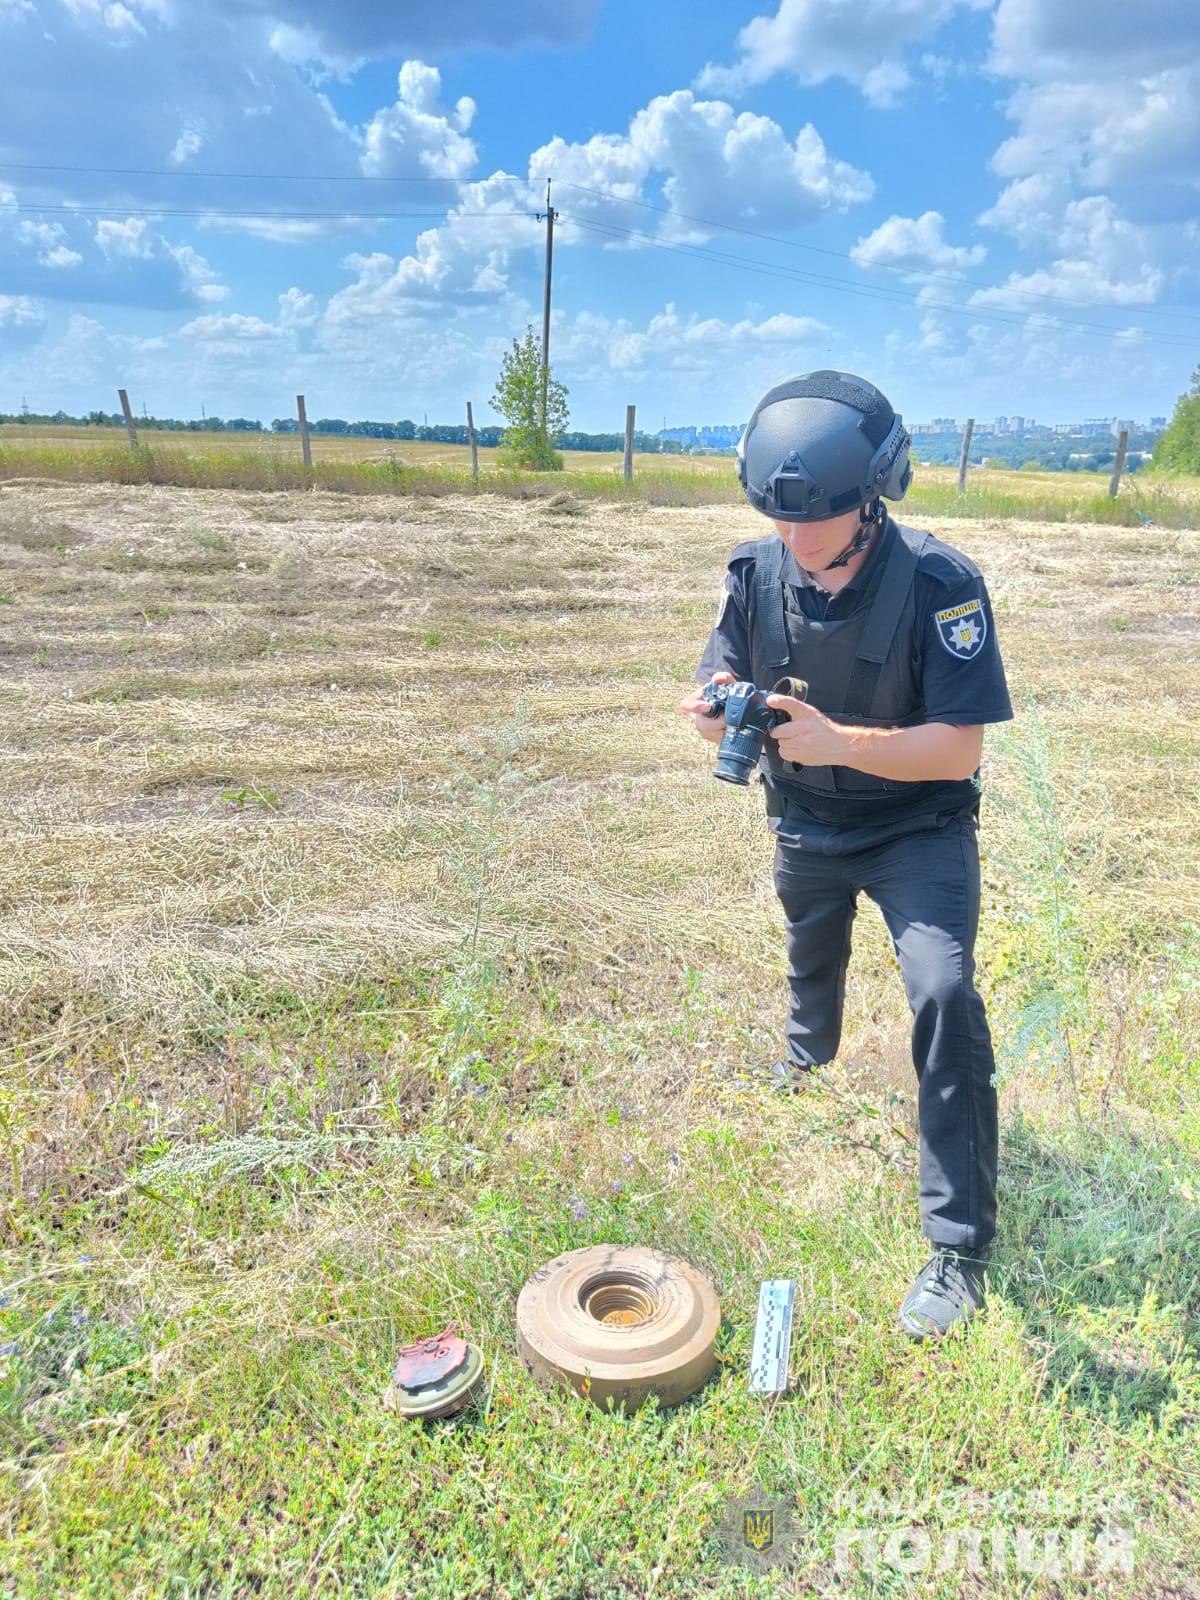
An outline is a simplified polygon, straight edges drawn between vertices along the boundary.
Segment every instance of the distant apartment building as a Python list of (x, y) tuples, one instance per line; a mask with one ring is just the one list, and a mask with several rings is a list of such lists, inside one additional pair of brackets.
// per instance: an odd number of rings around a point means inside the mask
[(698, 430), (697, 443), (707, 447), (719, 449), (735, 447), (744, 428), (739, 425), (705, 425)]
[(940, 435), (956, 433), (962, 431), (954, 418), (935, 418), (929, 423), (914, 423), (910, 431), (914, 436), (927, 435)]
[(661, 429), (656, 436), (660, 441), (676, 441), (684, 450), (693, 451), (701, 449), (718, 451), (735, 448), (743, 430), (743, 425), (687, 425)]

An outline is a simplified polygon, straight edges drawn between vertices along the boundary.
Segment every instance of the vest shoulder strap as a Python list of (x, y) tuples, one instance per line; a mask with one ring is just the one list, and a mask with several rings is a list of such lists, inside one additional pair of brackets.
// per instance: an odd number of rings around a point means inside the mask
[(790, 659), (790, 648), (784, 620), (782, 577), (783, 542), (776, 534), (756, 542), (753, 633), (757, 641), (757, 654), (764, 666), (786, 668)]
[(928, 540), (928, 534), (919, 534), (915, 545), (909, 545), (902, 537), (900, 525), (896, 523), (894, 542), (883, 571), (865, 624), (850, 677), (843, 706), (843, 714), (869, 716), (883, 666), (891, 650), (913, 586), (919, 560)]

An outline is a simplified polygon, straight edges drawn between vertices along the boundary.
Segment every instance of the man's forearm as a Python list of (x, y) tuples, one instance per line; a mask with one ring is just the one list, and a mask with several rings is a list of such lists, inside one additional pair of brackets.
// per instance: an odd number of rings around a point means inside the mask
[(882, 729), (839, 725), (848, 751), (842, 764), (868, 774), (897, 781), (917, 781), (959, 780), (971, 777), (978, 767), (982, 746), (982, 727), (959, 727), (946, 723), (928, 723), (908, 728)]

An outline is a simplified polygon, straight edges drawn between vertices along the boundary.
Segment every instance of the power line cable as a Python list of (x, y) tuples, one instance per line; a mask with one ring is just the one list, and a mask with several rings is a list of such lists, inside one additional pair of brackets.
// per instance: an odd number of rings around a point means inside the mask
[[(207, 179), (226, 181), (345, 183), (454, 183), (465, 181), (458, 175), (403, 175), (222, 172), (188, 168), (170, 169), (124, 168), (64, 164), (0, 162), (0, 171), (37, 171), (95, 175)], [(718, 221), (640, 199), (623, 196), (560, 178), (559, 185), (620, 205), (631, 205), (707, 227), (717, 232), (733, 233), (794, 249), (848, 261), (867, 270), (881, 270), (905, 274), (912, 270), (890, 262), (862, 263), (851, 253), (787, 238), (732, 223)], [(927, 269), (921, 275), (935, 281), (986, 289), (1001, 287), (976, 278)], [(1042, 291), (1024, 289), (1016, 291), (1025, 297), (1079, 308), (1089, 303)], [(1158, 307), (1141, 307), (1138, 314), (1200, 321), (1198, 314)], [(177, 216), (191, 213), (171, 212)]]
[[(860, 267), (865, 266), (853, 254), (771, 234), (730, 223), (722, 223), (643, 200), (624, 197), (565, 180), (557, 180), (561, 186), (604, 199), (615, 205), (631, 205), (698, 224), (719, 232), (734, 233), (780, 245), (786, 248), (806, 251), (848, 261)], [(986, 283), (978, 279), (931, 270), (922, 270), (921, 276), (956, 285), (964, 284), (989, 290), (1005, 286)], [(1018, 290), (1023, 296), (1076, 307), (1085, 306), (1089, 303), (1041, 291)], [(1139, 313), (1180, 318), (1191, 321), (1200, 321), (1197, 314), (1157, 307), (1139, 308)], [(893, 263), (874, 262), (865, 264), (868, 270), (878, 269), (905, 274), (914, 270)]]
[(200, 209), (180, 209), (161, 207), (144, 208), (121, 205), (103, 206), (73, 205), (42, 205), (19, 203), (0, 207), (0, 216), (6, 211), (76, 215), (125, 216), (152, 218), (165, 217), (202, 219), (212, 217), (219, 218), (273, 220), (344, 220), (349, 222), (367, 220), (432, 220), (451, 221), (525, 217), (535, 221), (534, 212), (516, 211), (469, 212), (449, 218), (445, 210), (432, 212), (404, 211), (389, 212), (381, 211), (234, 211), (212, 207)]
[[(1008, 316), (1001, 310), (926, 300), (881, 286), (855, 285), (844, 279), (715, 251), (703, 246), (672, 243), (641, 231), (572, 215), (568, 219), (580, 227), (638, 240), (649, 246), (766, 275), (816, 284), (840, 293), (980, 318), (1013, 326), (1024, 326), (1025, 313)], [(535, 219), (533, 212), (464, 212), (450, 219), (446, 212), (388, 211), (237, 211), (213, 207), (193, 210), (167, 207), (139, 208), (126, 206), (46, 205), (20, 203), (2, 208), (17, 212), (266, 221), (482, 220), (495, 217)], [(192, 177), (224, 180), (394, 183), (399, 182), (444, 183), (462, 180), (428, 175), (395, 178), (363, 174), (266, 174), (157, 169), (92, 167), (60, 164), (0, 163), (0, 171), (47, 171), (116, 176)], [(620, 205), (633, 205), (721, 232), (728, 232), (859, 264), (851, 254), (703, 217), (560, 179), (560, 185)], [(1076, 321), (1058, 320), (1063, 329), (1113, 339), (1124, 331)], [(976, 279), (929, 271), (924, 276), (950, 284), (992, 289), (999, 287)], [(1086, 304), (1039, 291), (1017, 290), (1025, 297), (1071, 306)], [(1200, 320), (1191, 314), (1144, 306), (1138, 314)], [(1137, 327), (1145, 340), (1175, 348), (1192, 347)], [(873, 267), (904, 273), (907, 269), (889, 263), (871, 263)]]
[(399, 177), (373, 174), (325, 174), (217, 172), (190, 168), (164, 169), (120, 168), (95, 166), (8, 162), (0, 160), (0, 171), (41, 171), (110, 176), (140, 176), (201, 178), (227, 180), (266, 181), (416, 183), (454, 183), (464, 181), (460, 175), (420, 175)]

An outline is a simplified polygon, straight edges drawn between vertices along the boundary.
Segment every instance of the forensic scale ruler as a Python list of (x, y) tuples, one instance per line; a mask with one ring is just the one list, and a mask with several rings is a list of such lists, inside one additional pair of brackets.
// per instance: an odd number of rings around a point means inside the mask
[(761, 1283), (751, 1360), (750, 1389), (757, 1392), (781, 1393), (787, 1389), (790, 1348), (796, 1287), (796, 1280), (769, 1280)]

